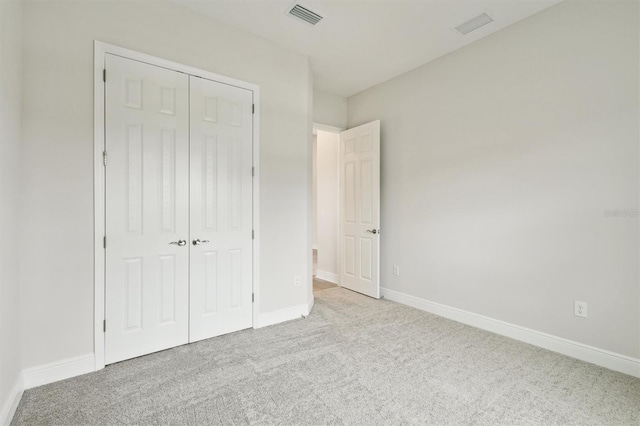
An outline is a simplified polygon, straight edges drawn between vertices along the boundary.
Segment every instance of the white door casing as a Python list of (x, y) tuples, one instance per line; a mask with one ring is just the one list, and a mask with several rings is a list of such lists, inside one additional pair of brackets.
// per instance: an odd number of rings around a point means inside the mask
[(251, 327), (252, 321), (252, 113), (253, 96), (251, 91), (225, 84), (190, 76), (191, 142), (191, 197), (190, 324), (190, 341), (196, 341)]
[(188, 75), (108, 54), (105, 59), (110, 81), (105, 90), (106, 148), (108, 163), (106, 170), (106, 296), (105, 364), (111, 363), (183, 344), (188, 342), (189, 247), (169, 243), (189, 239), (189, 134)]
[(378, 299), (380, 295), (379, 269), (380, 235), (380, 121), (375, 121), (342, 132), (340, 140), (340, 191), (341, 195), (340, 206), (340, 263), (340, 285), (344, 287)]

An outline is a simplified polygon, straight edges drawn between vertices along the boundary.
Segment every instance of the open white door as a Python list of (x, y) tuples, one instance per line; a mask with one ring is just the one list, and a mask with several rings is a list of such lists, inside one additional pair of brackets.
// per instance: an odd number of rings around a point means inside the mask
[(253, 322), (252, 307), (252, 133), (252, 115), (253, 95), (251, 91), (222, 83), (191, 76), (190, 82), (191, 125), (191, 196), (190, 341), (196, 341), (251, 327)]
[(380, 222), (380, 121), (375, 121), (342, 132), (340, 144), (340, 175), (341, 183), (340, 198), (340, 285), (347, 288), (375, 298), (380, 298), (379, 268)]
[(105, 56), (108, 79), (105, 90), (106, 146), (109, 161), (106, 170), (106, 321), (105, 361), (108, 364), (187, 343), (189, 320), (189, 245), (189, 109), (188, 75), (109, 54)]

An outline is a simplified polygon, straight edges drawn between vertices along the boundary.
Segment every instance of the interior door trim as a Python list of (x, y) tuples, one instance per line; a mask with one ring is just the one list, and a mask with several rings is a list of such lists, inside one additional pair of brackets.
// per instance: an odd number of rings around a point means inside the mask
[(253, 116), (253, 165), (254, 169), (253, 192), (253, 210), (252, 217), (254, 233), (253, 246), (253, 291), (254, 295), (253, 312), (253, 327), (256, 327), (259, 314), (258, 309), (260, 298), (259, 272), (260, 268), (260, 220), (259, 196), (260, 180), (259, 154), (260, 140), (260, 89), (258, 85), (195, 68), (95, 40), (94, 45), (94, 241), (94, 340), (95, 371), (105, 368), (105, 336), (104, 329), (105, 307), (105, 250), (104, 246), (106, 209), (105, 196), (105, 160), (103, 156), (105, 149), (105, 87), (103, 79), (106, 55), (110, 54), (191, 75), (211, 80), (252, 91), (255, 109)]

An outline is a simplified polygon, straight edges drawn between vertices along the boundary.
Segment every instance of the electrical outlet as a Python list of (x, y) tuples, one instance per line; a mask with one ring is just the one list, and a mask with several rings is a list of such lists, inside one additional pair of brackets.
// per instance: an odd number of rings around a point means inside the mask
[(400, 276), (400, 269), (398, 265), (393, 265), (393, 275), (396, 276)]
[(579, 301), (575, 301), (574, 304), (574, 314), (575, 316), (587, 318), (587, 303), (585, 302)]
[(295, 276), (294, 279), (294, 285), (295, 287), (299, 287), (301, 284), (301, 280), (300, 276)]

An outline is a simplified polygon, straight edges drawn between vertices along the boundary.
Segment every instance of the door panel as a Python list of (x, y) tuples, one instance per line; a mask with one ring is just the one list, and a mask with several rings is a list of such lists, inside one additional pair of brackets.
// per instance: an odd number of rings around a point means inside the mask
[[(195, 341), (251, 327), (252, 323), (252, 205), (252, 92), (247, 90), (196, 77), (190, 77), (191, 139), (191, 215), (191, 244), (190, 341)], [(201, 240), (200, 244), (194, 245), (193, 240)]]
[(379, 266), (380, 180), (380, 122), (376, 121), (345, 131), (341, 133), (341, 184), (340, 223), (341, 227), (340, 250), (340, 285), (375, 298), (380, 298)]
[(188, 238), (189, 226), (189, 132), (188, 77), (181, 73), (107, 54), (106, 59), (108, 82), (105, 87), (106, 143), (108, 162), (106, 169), (106, 343), (105, 360), (107, 364), (176, 346), (188, 342), (189, 249), (169, 243)]

